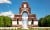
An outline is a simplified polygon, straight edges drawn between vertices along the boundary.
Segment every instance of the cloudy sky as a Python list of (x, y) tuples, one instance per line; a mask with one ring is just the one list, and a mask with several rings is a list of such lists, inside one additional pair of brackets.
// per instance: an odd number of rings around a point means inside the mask
[[(28, 2), (31, 9), (31, 12), (32, 14), (36, 14), (37, 18), (38, 19), (45, 16), (50, 14), (50, 0), (27, 0), (27, 2)], [(7, 14), (3, 12), (9, 12), (9, 11), (13, 14), (18, 14), (19, 13), (19, 9), (21, 5), (24, 0), (0, 0), (0, 13), (2, 14), (4, 14), (2, 13)]]

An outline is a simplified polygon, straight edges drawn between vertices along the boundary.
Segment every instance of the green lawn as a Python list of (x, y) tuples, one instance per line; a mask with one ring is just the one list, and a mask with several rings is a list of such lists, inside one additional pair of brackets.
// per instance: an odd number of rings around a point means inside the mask
[(33, 28), (25, 29), (19, 28), (17, 29), (0, 29), (1, 30), (50, 30), (50, 28)]

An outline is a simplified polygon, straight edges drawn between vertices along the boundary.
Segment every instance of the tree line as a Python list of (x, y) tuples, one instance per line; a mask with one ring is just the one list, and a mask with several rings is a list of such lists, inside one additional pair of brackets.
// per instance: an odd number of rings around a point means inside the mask
[(6, 16), (0, 16), (0, 27), (8, 27), (12, 26), (12, 19), (10, 17)]
[(50, 27), (50, 15), (47, 15), (47, 16), (40, 18), (38, 22), (39, 27)]

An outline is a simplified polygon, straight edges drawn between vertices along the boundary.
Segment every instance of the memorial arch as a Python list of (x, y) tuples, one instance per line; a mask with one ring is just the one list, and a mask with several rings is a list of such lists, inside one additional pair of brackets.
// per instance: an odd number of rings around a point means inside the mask
[[(19, 9), (19, 14), (15, 14), (13, 19), (12, 22), (12, 26), (19, 27), (27, 28), (34, 27), (38, 27), (38, 22), (36, 16), (36, 14), (31, 14), (31, 8), (29, 6), (28, 2), (22, 2), (21, 7)], [(24, 26), (26, 27), (23, 27)]]

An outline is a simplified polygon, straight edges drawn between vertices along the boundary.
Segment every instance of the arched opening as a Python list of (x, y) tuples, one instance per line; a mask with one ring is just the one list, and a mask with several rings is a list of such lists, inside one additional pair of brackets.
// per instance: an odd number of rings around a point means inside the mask
[(20, 19), (17, 19), (17, 24), (19, 24), (18, 20)]
[(33, 25), (33, 18), (31, 24)]
[(22, 28), (26, 29), (27, 28), (28, 28), (27, 24), (28, 26), (28, 15), (25, 11), (22, 15)]
[(28, 12), (27, 11), (23, 11), (22, 13), (22, 17), (25, 13), (26, 17), (28, 16)]

